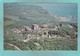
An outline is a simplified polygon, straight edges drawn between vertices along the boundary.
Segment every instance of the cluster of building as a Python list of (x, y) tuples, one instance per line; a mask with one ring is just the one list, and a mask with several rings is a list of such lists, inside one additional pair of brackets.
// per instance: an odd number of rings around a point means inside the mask
[[(45, 37), (47, 36), (47, 32), (43, 31), (45, 32), (42, 34), (37, 34), (39, 35), (35, 34), (37, 35), (31, 34), (27, 33), (29, 34), (25, 33), (24, 32), (24, 31), (35, 32), (35, 33), (41, 31), (48, 29), (49, 29), (49, 27), (48, 26), (47, 24), (40, 25), (36, 24), (31, 25), (33, 26), (24, 26), (20, 28), (15, 28), (11, 29), (12, 32), (18, 34), (18, 35), (22, 35), (24, 39), (28, 39), (26, 40), (33, 38), (37, 38), (38, 39), (42, 37), (40, 36)], [(57, 30), (58, 27), (56, 25), (54, 29), (52, 28), (50, 28), (50, 29), (53, 30)], [(46, 33), (46, 34), (45, 35), (45, 33)]]
[[(50, 38), (51, 38), (50, 33), (49, 35), (48, 30), (47, 32), (43, 31), (45, 32), (42, 34), (34, 34), (24, 33), (24, 31), (28, 32), (26, 31), (33, 32), (35, 31), (35, 33), (41, 31), (46, 30), (48, 29), (54, 31), (58, 31), (61, 26), (62, 28), (63, 24), (58, 25), (53, 28), (50, 27), (49, 29), (48, 25), (49, 24), (37, 25), (39, 24), (34, 24), (31, 26), (24, 26), (20, 28), (15, 28), (11, 29), (12, 32), (22, 36), (24, 38), (24, 42), (25, 42), (30, 39), (34, 38), (38, 39), (47, 37)], [(57, 35), (54, 35), (54, 38), (58, 37)], [(70, 28), (73, 28), (73, 26), (69, 25)], [(59, 37), (62, 38), (60, 35)]]

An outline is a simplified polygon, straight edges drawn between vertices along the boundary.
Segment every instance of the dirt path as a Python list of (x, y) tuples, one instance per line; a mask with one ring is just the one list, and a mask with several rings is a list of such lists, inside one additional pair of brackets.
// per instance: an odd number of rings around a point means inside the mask
[(20, 50), (22, 50), (20, 48), (13, 44), (7, 43), (8, 45), (16, 47), (15, 48), (15, 49)]

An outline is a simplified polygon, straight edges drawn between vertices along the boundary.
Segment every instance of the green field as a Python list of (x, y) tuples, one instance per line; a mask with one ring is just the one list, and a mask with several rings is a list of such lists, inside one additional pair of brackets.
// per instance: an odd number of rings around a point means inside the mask
[[(73, 39), (53, 39), (45, 38), (47, 39), (42, 39), (36, 40), (38, 39), (32, 39), (27, 42), (24, 43), (24, 42), (13, 39), (12, 41), (10, 40), (9, 40), (5, 43), (9, 43), (13, 44), (17, 46), (22, 50), (77, 50), (77, 41)], [(5, 50), (8, 50), (6, 49), (11, 50), (11, 47), (8, 47), (4, 46)], [(12, 50), (14, 50), (13, 47)], [(36, 44), (35, 45), (35, 43), (36, 43)]]

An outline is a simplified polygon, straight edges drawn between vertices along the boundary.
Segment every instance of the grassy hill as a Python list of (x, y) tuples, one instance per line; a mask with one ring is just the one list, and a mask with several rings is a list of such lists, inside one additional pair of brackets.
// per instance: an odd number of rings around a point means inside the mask
[[(33, 24), (41, 24), (46, 23), (51, 21), (55, 21), (56, 19), (52, 16), (51, 15), (47, 10), (42, 8), (42, 7), (34, 5), (27, 5), (13, 4), (5, 4), (4, 7), (4, 22), (5, 20), (4, 24), (7, 28), (8, 25), (8, 27), (12, 25), (14, 26), (18, 26), (26, 24), (28, 25)], [(9, 19), (10, 19), (10, 20), (9, 21)]]
[[(68, 39), (67, 40), (66, 35), (69, 35), (71, 37), (75, 37), (74, 33), (78, 32), (77, 31), (77, 28), (73, 27), (75, 28), (70, 28), (69, 25), (72, 24), (70, 25), (75, 26), (74, 24), (78, 22), (73, 22), (74, 20), (73, 21), (65, 22), (66, 21), (62, 22), (62, 21), (60, 22), (58, 17), (58, 19), (53, 16), (55, 15), (51, 15), (47, 10), (40, 6), (34, 5), (26, 5), (13, 3), (9, 4), (11, 3), (7, 4), (5, 2), (4, 7), (4, 49), (7, 50), (13, 50), (17, 49), (13, 46), (14, 45), (20, 48), (22, 50), (77, 50), (77, 40), (73, 38), (74, 39)], [(63, 26), (62, 26), (57, 29), (59, 31), (54, 31), (58, 37), (59, 36), (63, 37), (65, 38), (61, 39), (55, 38), (57, 39), (51, 38), (53, 39), (47, 38), (48, 37), (41, 39), (43, 38), (37, 39), (31, 39), (27, 42), (19, 41), (22, 40), (24, 39), (23, 35), (24, 36), (23, 32), (25, 33), (25, 32), (29, 34), (33, 34), (35, 36), (42, 34), (43, 36), (44, 32), (48, 32), (48, 31), (52, 29), (50, 28), (55, 28), (56, 25), (57, 27), (61, 25), (59, 24), (63, 24)], [(24, 27), (24, 31), (21, 32), (21, 33), (22, 35), (20, 35), (13, 32), (16, 30), (12, 31), (13, 28), (19, 29), (21, 31), (22, 29), (21, 27), (25, 25), (29, 26), (33, 24), (39, 24), (40, 26), (45, 24), (48, 25), (48, 29), (46, 29), (40, 30), (40, 32), (30, 31), (31, 32), (26, 31)], [(8, 45), (6, 44), (9, 43)], [(54, 37), (53, 35), (52, 37)], [(12, 45), (10, 44), (14, 44)], [(77, 24), (76, 25), (77, 27)]]

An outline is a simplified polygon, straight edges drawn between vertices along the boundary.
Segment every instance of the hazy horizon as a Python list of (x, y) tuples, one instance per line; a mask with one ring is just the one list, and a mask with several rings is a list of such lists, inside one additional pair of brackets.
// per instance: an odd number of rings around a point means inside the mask
[[(57, 15), (57, 16), (77, 16), (77, 4), (76, 3), (11, 3), (11, 4), (15, 4), (15, 5), (36, 5), (36, 6), (40, 6), (49, 11), (50, 13), (54, 15)], [(6, 6), (8, 3), (6, 3)], [(10, 3), (9, 3), (10, 4)]]

